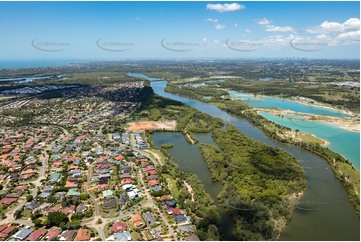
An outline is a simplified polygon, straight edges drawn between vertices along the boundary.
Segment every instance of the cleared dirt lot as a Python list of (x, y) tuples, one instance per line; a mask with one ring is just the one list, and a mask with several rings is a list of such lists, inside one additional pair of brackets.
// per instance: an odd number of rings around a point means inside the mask
[(129, 127), (128, 125), (127, 131), (137, 131), (156, 130), (160, 129), (169, 130), (175, 130), (176, 126), (176, 121), (172, 120), (174, 121), (152, 121), (136, 122), (132, 122), (128, 123)]

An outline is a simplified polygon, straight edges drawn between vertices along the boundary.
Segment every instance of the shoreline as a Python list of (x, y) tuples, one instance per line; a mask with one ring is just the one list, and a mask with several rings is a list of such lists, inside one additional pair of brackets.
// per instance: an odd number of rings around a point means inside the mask
[[(360, 131), (360, 122), (353, 118), (345, 118), (329, 116), (310, 114), (296, 112), (291, 110), (287, 110), (270, 108), (256, 108), (257, 111), (261, 111), (271, 113), (275, 115), (283, 115), (288, 114), (296, 116), (301, 116), (307, 118), (303, 120), (299, 120), (299, 121), (306, 122), (317, 122), (326, 124), (334, 126), (338, 128), (346, 130), (350, 132), (355, 132), (359, 133)], [(289, 120), (293, 120), (295, 119), (284, 117), (284, 118)]]
[(356, 114), (351, 111), (338, 108), (334, 107), (329, 104), (323, 103), (318, 102), (312, 99), (308, 98), (306, 98), (313, 102), (312, 103), (308, 101), (302, 100), (297, 100), (290, 98), (292, 99), (284, 98), (278, 98), (284, 100), (288, 100), (293, 101), (297, 103), (306, 105), (311, 106), (317, 107), (324, 108), (339, 112), (346, 114), (350, 116), (355, 116)]
[[(305, 98), (308, 100), (298, 100), (291, 98), (285, 98), (277, 96), (273, 96), (260, 94), (257, 94), (249, 92), (245, 92), (235, 91), (235, 92), (247, 94), (252, 95), (256, 95), (261, 97), (270, 98), (274, 98), (287, 101), (291, 101), (297, 103), (305, 105), (328, 109), (346, 114), (350, 116), (359, 116), (360, 114), (355, 113), (351, 111), (338, 108), (334, 107), (329, 104), (323, 103), (321, 103), (310, 98)], [(223, 88), (223, 90), (228, 91), (234, 91), (234, 90), (227, 88)]]

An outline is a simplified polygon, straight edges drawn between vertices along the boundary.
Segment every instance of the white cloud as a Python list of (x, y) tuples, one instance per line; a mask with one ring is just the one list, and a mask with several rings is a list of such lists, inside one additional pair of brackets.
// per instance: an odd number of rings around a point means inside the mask
[(249, 29), (245, 29), (245, 32), (250, 33), (251, 31)]
[(273, 22), (265, 18), (261, 18), (263, 19), (259, 19), (255, 20), (256, 24), (263, 26), (264, 30), (268, 32), (294, 32), (294, 28), (290, 26), (277, 26), (270, 24)]
[(265, 31), (270, 32), (292, 32), (294, 31), (293, 27), (289, 26), (282, 26), (284, 27), (271, 25), (266, 25), (265, 30)]
[(359, 42), (360, 36), (360, 30), (356, 30), (358, 31), (351, 31), (343, 33), (338, 34), (336, 38), (342, 40), (353, 40), (357, 41), (358, 40)]
[(290, 44), (289, 43), (294, 37), (295, 36), (291, 34), (286, 36), (282, 35), (279, 35), (269, 36), (263, 39), (262, 42), (263, 42), (265, 46), (274, 47), (286, 46)]
[(220, 24), (215, 24), (214, 28), (215, 26), (215, 29), (223, 29), (227, 26)]
[(238, 28), (238, 24), (236, 22), (234, 25), (235, 28)]
[(223, 12), (234, 11), (245, 9), (245, 6), (237, 3), (225, 4), (212, 4), (210, 3), (206, 5), (207, 10), (214, 10), (219, 12)]
[(306, 31), (310, 33), (317, 34), (339, 33), (341, 33), (350, 30), (355, 30), (360, 28), (360, 19), (356, 18), (350, 18), (343, 23), (335, 22), (325, 21), (318, 26), (310, 27), (306, 28)]
[(360, 27), (360, 19), (356, 18), (351, 18), (347, 20), (342, 24), (344, 25), (345, 29), (359, 29)]
[(205, 20), (208, 22), (217, 23), (218, 21), (218, 19), (208, 18)]
[(326, 40), (330, 38), (330, 37), (324, 34), (321, 34), (314, 37), (317, 39)]
[(256, 23), (260, 25), (269, 25), (271, 22), (266, 18), (262, 18), (264, 19), (259, 19), (255, 20)]

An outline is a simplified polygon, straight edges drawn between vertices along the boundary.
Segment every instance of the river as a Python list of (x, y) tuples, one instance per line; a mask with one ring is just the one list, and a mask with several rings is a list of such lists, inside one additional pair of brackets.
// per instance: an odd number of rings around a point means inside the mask
[[(236, 118), (221, 110), (216, 106), (165, 92), (164, 89), (167, 85), (167, 81), (152, 81), (151, 86), (156, 94), (168, 98), (182, 102), (212, 116), (220, 118), (236, 127), (244, 134), (251, 138), (273, 146), (278, 147), (289, 152), (300, 161), (306, 171), (307, 189), (299, 204), (298, 208), (294, 212), (292, 220), (281, 235), (280, 240), (355, 240), (359, 241), (360, 235), (360, 221), (348, 199), (346, 191), (341, 184), (335, 177), (330, 167), (326, 161), (315, 155), (292, 145), (286, 144), (270, 139), (260, 130), (245, 120)], [(139, 77), (135, 72), (128, 75), (135, 77)], [(184, 152), (184, 147), (174, 147)], [(207, 169), (202, 172), (209, 172)]]

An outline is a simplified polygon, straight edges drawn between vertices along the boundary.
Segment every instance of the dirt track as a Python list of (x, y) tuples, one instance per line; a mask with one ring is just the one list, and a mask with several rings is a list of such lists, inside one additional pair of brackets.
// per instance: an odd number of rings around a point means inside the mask
[(175, 130), (176, 126), (176, 121), (172, 120), (174, 121), (152, 121), (136, 122), (132, 122), (128, 123), (129, 127), (126, 129), (129, 131), (136, 131), (155, 130), (159, 129), (170, 130)]

